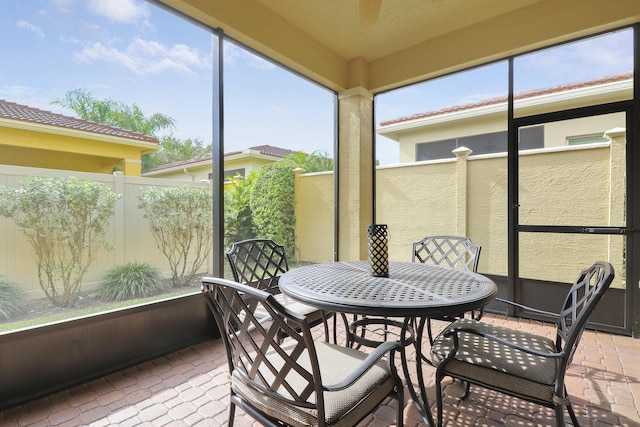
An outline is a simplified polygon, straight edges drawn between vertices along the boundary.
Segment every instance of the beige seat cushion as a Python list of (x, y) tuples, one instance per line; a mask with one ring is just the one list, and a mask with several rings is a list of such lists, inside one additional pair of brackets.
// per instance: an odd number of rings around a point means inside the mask
[(276, 300), (282, 305), (291, 311), (306, 317), (308, 315), (314, 312), (318, 312), (320, 310), (318, 308), (305, 304), (301, 302), (282, 293), (273, 295)]
[[(328, 424), (342, 426), (353, 425), (374, 408), (393, 390), (395, 383), (385, 361), (381, 360), (358, 381), (353, 386), (341, 391), (324, 393), (326, 420)], [(262, 411), (295, 426), (317, 425), (317, 410), (288, 404), (277, 396), (257, 388), (236, 368), (232, 376), (232, 386), (234, 391), (245, 398)], [(316, 342), (316, 350), (323, 383), (329, 385), (337, 383), (351, 373), (368, 355), (357, 350), (323, 342)], [(294, 371), (287, 375), (287, 382), (298, 392), (308, 386), (308, 382)], [(262, 364), (260, 371), (268, 381), (273, 381), (274, 375)], [(276, 367), (281, 367), (284, 362), (278, 357), (270, 353), (269, 358)], [(301, 365), (309, 371), (308, 358), (305, 354), (299, 360)], [(307, 401), (314, 406), (316, 397), (313, 393)], [(290, 395), (282, 386), (279, 393), (285, 396)]]
[[(459, 349), (455, 357), (455, 360), (468, 364), (490, 369), (545, 385), (553, 385), (556, 377), (556, 359), (540, 357), (526, 353), (476, 335), (462, 332), (459, 336)], [(446, 330), (460, 326), (484, 332), (501, 338), (517, 345), (543, 352), (553, 353), (557, 352), (554, 343), (551, 339), (526, 332), (489, 324), (469, 319), (460, 319), (451, 324)], [(453, 339), (444, 337), (444, 332), (435, 339), (431, 352), (431, 361), (437, 367), (453, 347)]]

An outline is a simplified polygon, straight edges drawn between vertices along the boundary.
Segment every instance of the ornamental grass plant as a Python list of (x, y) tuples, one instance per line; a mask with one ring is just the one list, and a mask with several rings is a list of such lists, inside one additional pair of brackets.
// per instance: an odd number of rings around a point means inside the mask
[(25, 290), (14, 284), (9, 282), (4, 277), (0, 276), (0, 318), (9, 319), (22, 312), (26, 302), (27, 294)]
[(116, 266), (109, 270), (104, 277), (101, 288), (101, 295), (104, 300), (113, 301), (120, 301), (151, 296), (163, 287), (163, 279), (158, 269), (148, 263), (130, 262), (129, 263)]

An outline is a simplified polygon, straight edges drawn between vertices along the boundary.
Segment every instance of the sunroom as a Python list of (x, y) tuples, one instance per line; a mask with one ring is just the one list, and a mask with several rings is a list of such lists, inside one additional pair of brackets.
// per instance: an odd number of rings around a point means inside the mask
[[(188, 90), (205, 94), (206, 112), (184, 106), (183, 111), (209, 123), (212, 181), (193, 183), (193, 187), (210, 189), (214, 201), (210, 251), (198, 272), (217, 277), (225, 276), (224, 154), (235, 149), (236, 130), (254, 124), (233, 122), (238, 93), (227, 90), (237, 79), (248, 93), (264, 90), (229, 66), (239, 50), (298, 79), (280, 95), (294, 98), (299, 84), (314, 86), (314, 92), (296, 105), (320, 102), (324, 127), (317, 131), (291, 110), (283, 135), (301, 124), (325, 139), (305, 152), (324, 151), (333, 161), (333, 171), (295, 173), (295, 234), (293, 258), (304, 263), (363, 260), (367, 258), (367, 224), (386, 223), (390, 231), (389, 259), (409, 262), (411, 244), (428, 234), (465, 234), (484, 247), (478, 271), (497, 282), (500, 296), (552, 311), (580, 269), (602, 258), (616, 268), (616, 280), (592, 319), (592, 329), (637, 338), (640, 334), (640, 273), (634, 260), (640, 258), (640, 151), (634, 148), (639, 137), (640, 90), (633, 77), (640, 63), (640, 4), (633, 0), (610, 2), (594, 0), (437, 1), (363, 0), (310, 2), (290, 0), (169, 0), (145, 2), (112, 2), (115, 9), (130, 5), (164, 14), (162, 20), (175, 20), (210, 42), (209, 78), (201, 87), (192, 79)], [(23, 326), (0, 333), (0, 408), (7, 408), (209, 339), (217, 333), (198, 287), (180, 289), (162, 298), (33, 326)], [(132, 220), (116, 204), (116, 218), (110, 231), (115, 247), (122, 241), (132, 241), (125, 252), (115, 251), (86, 277), (89, 289), (109, 267), (136, 259), (161, 264), (161, 258), (140, 212)], [(472, 141), (474, 136), (503, 133), (495, 151), (480, 152), (464, 142), (446, 145), (446, 158), (431, 159), (425, 154), (433, 141)], [(0, 252), (9, 279), (26, 276), (38, 294), (36, 273), (19, 271), (17, 259), (31, 256), (27, 243), (16, 252), (8, 242)], [(122, 204), (137, 205), (137, 190), (151, 184), (115, 173), (103, 182), (121, 195)], [(592, 88), (587, 82), (629, 72), (628, 86), (602, 85), (590, 92), (543, 91), (571, 84)], [(179, 90), (168, 85), (156, 88), (160, 102), (146, 105), (153, 112), (171, 103)], [(31, 173), (44, 176), (42, 171), (7, 169), (2, 172), (3, 185), (15, 185)], [(440, 121), (421, 134), (410, 129), (429, 111), (440, 111)], [(273, 125), (269, 110), (253, 110), (256, 127), (265, 131)], [(473, 117), (469, 108), (446, 108), (472, 104), (489, 109), (496, 98), (505, 98), (500, 107)], [(394, 130), (407, 132), (404, 140), (385, 138), (384, 122), (396, 123)], [(95, 59), (98, 43), (78, 47), (85, 63)], [(493, 302), (487, 312), (533, 317)], [(176, 29), (157, 20), (157, 32), (164, 37)], [(528, 103), (517, 95), (533, 91), (544, 97)], [(246, 147), (265, 144), (282, 146), (277, 139), (246, 142)], [(106, 98), (124, 96), (119, 92), (101, 89)], [(174, 56), (175, 68), (187, 57)], [(79, 172), (78, 178), (94, 178)]]

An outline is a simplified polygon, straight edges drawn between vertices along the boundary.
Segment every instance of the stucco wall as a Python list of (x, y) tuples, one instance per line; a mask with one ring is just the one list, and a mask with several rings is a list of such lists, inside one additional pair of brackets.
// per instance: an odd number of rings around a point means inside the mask
[(328, 262), (333, 261), (333, 252), (335, 228), (334, 223), (334, 176), (332, 172), (315, 173), (302, 175), (302, 170), (297, 170), (295, 183), (296, 189), (296, 234), (303, 238), (296, 238), (296, 254), (299, 259), (312, 262)]
[[(482, 247), (479, 272), (500, 275), (507, 275), (507, 224), (508, 218), (507, 195), (507, 154), (498, 154), (455, 159), (379, 167), (376, 176), (376, 223), (388, 224), (390, 233), (389, 252), (391, 260), (411, 261), (412, 243), (429, 234), (451, 234), (466, 235)], [(623, 226), (624, 186), (611, 184), (624, 182), (623, 170), (612, 166), (611, 156), (620, 157), (624, 151), (624, 141), (584, 146), (534, 150), (520, 154), (520, 224), (537, 225)], [(624, 287), (623, 238), (619, 236), (534, 233), (520, 233), (520, 277), (568, 282), (574, 281), (579, 269), (598, 260), (612, 261), (618, 274), (613, 287)], [(319, 230), (310, 228), (307, 224), (325, 224), (334, 212), (328, 198), (325, 202), (297, 211), (296, 241), (302, 260), (315, 261), (330, 260), (332, 241), (318, 238)], [(297, 203), (309, 203), (310, 188), (317, 194), (326, 194), (333, 181), (326, 174), (320, 177), (302, 175), (296, 188)], [(328, 224), (323, 226), (325, 234), (331, 232)]]

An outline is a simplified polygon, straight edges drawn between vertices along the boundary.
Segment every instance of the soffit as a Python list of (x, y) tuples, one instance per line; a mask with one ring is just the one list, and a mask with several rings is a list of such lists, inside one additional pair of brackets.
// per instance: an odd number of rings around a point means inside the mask
[[(298, 0), (256, 0), (346, 60), (362, 57), (367, 63), (376, 60), (398, 51), (404, 50), (430, 39), (447, 34), (537, 2), (538, 0), (381, 0), (377, 17), (366, 11), (372, 10), (376, 0), (364, 0), (361, 10), (359, 1), (331, 0), (302, 1)], [(370, 23), (366, 20), (371, 15)]]
[(380, 1), (379, 15), (370, 22), (363, 22), (359, 0), (150, 0), (160, 1), (213, 28), (220, 28), (230, 37), (300, 73), (336, 91), (357, 87), (376, 93), (556, 43), (635, 23), (640, 21), (640, 0), (617, 0), (613, 2), (596, 0), (361, 0), (368, 3)]

